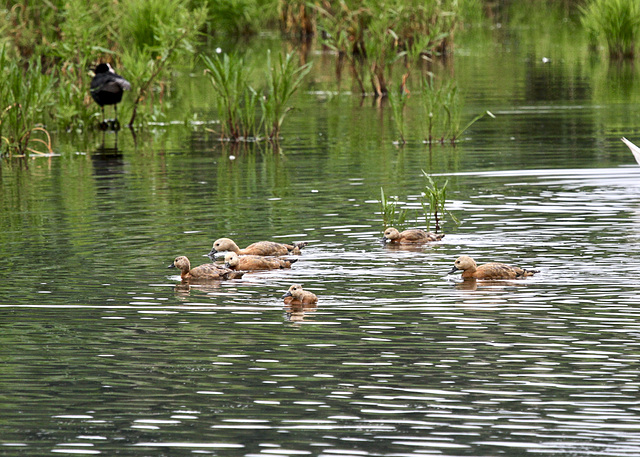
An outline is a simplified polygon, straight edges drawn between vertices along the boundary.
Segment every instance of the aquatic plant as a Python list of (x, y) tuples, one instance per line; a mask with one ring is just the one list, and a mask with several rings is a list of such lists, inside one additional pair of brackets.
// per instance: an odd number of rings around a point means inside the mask
[(202, 59), (206, 68), (205, 72), (209, 77), (215, 96), (218, 114), (221, 119), (221, 136), (225, 138), (239, 139), (252, 137), (257, 134), (255, 118), (255, 109), (257, 105), (257, 94), (249, 85), (250, 72), (242, 57), (232, 54), (215, 55), (211, 58), (203, 54)]
[(584, 7), (579, 6), (582, 15), (581, 21), (587, 32), (591, 42), (600, 41), (605, 42), (610, 57), (618, 59), (623, 58), (631, 58), (635, 56), (637, 43), (640, 36), (640, 3), (636, 0), (590, 0)]
[(270, 50), (267, 55), (267, 64), (265, 74), (266, 82), (265, 95), (260, 98), (263, 118), (262, 123), (264, 126), (266, 136), (271, 139), (277, 139), (280, 133), (282, 124), (287, 113), (291, 108), (287, 106), (291, 97), (296, 91), (302, 82), (303, 78), (309, 73), (312, 64), (308, 63), (303, 65), (298, 65), (294, 60), (294, 54), (290, 53), (285, 56), (279, 54), (277, 62), (272, 63)]
[[(29, 60), (28, 71), (19, 66), (15, 60), (8, 60), (4, 47), (0, 52), (0, 108), (0, 155), (12, 156), (16, 155), (27, 155), (31, 152), (36, 153), (42, 152), (34, 147), (34, 143), (46, 147), (46, 152), (51, 153), (51, 143), (48, 132), (44, 127), (45, 116), (46, 112), (54, 104), (54, 89), (55, 77), (43, 73), (41, 64), (39, 59), (34, 58)], [(35, 134), (43, 134), (48, 139), (35, 138)]]
[(446, 188), (448, 184), (448, 180), (441, 186), (433, 180), (429, 174), (422, 170), (423, 174), (427, 180), (424, 192), (424, 198), (420, 201), (425, 215), (427, 230), (430, 230), (431, 219), (433, 216), (434, 224), (434, 230), (436, 234), (442, 229), (441, 224), (445, 215), (449, 215), (452, 221), (458, 226), (460, 222), (451, 212), (446, 209)]
[(404, 82), (400, 87), (398, 91), (390, 91), (388, 94), (388, 98), (394, 121), (400, 137), (400, 143), (405, 144), (406, 142), (406, 132), (405, 109), (409, 97), (409, 93), (406, 89)]
[(404, 227), (408, 213), (408, 209), (398, 208), (399, 201), (397, 196), (389, 197), (386, 196), (383, 188), (381, 187), (380, 211), (382, 216), (383, 228), (394, 227), (400, 229)]
[(316, 6), (319, 27), (323, 32), (323, 44), (339, 53), (340, 59), (345, 59), (349, 62), (354, 73), (354, 77), (362, 92), (366, 93), (364, 81), (369, 80), (375, 95), (379, 97), (386, 96), (391, 79), (391, 68), (396, 61), (410, 50), (414, 54), (433, 56), (445, 54), (450, 45), (457, 22), (457, 2), (452, 0), (437, 2), (407, 1), (397, 0), (354, 2), (341, 1)]
[(425, 122), (425, 142), (430, 143), (438, 141), (442, 143), (446, 141), (454, 142), (468, 129), (476, 122), (486, 115), (496, 118), (490, 111), (486, 111), (476, 116), (461, 128), (461, 117), (463, 102), (456, 85), (454, 81), (450, 80), (437, 84), (432, 73), (422, 78), (420, 97), (422, 101), (423, 115)]
[[(298, 65), (294, 60), (294, 54), (279, 55), (276, 63), (272, 64), (270, 51), (267, 56), (267, 65), (265, 71), (266, 86), (259, 91), (249, 85), (250, 71), (240, 56), (225, 54), (221, 57), (215, 54), (212, 58), (201, 56), (216, 96), (217, 110), (221, 117), (222, 137), (238, 141), (251, 139), (257, 140), (262, 129), (266, 138), (277, 141), (286, 115), (291, 108), (287, 106), (291, 97), (299, 87), (304, 77), (310, 70), (311, 64)], [(256, 109), (259, 102), (261, 109), (261, 116), (258, 121)]]

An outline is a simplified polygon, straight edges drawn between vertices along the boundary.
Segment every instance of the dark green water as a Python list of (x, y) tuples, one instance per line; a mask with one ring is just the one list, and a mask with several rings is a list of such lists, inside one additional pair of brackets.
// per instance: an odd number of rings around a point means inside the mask
[[(30, 159), (28, 168), (5, 163), (0, 170), (0, 313), (1, 323), (0, 455), (100, 454), (105, 455), (352, 456), (638, 455), (640, 451), (640, 304), (637, 272), (640, 267), (640, 169), (619, 137), (626, 136), (640, 145), (639, 70), (627, 63), (617, 67), (589, 57), (580, 35), (568, 26), (549, 31), (505, 28), (462, 33), (450, 68), (466, 95), (468, 118), (489, 108), (498, 117), (477, 122), (458, 145), (426, 147), (416, 132), (404, 148), (398, 148), (390, 110), (350, 94), (332, 95), (330, 57), (314, 56), (318, 63), (285, 126), (281, 153), (253, 145), (238, 150), (221, 144), (199, 127), (158, 125), (135, 140), (128, 131), (112, 134), (57, 138), (59, 157)], [(228, 235), (242, 245), (263, 239), (310, 242), (291, 270), (247, 274), (241, 281), (185, 286), (166, 267), (176, 255), (187, 255), (194, 264), (205, 263), (213, 239)], [(442, 243), (413, 250), (393, 250), (381, 246), (380, 186), (415, 210), (425, 183), (420, 170), (449, 181), (448, 206), (463, 224), (446, 224)], [(539, 269), (542, 273), (524, 281), (465, 284), (446, 274), (461, 253), (483, 262), (501, 261)], [(317, 308), (286, 310), (280, 297), (295, 282), (320, 296)], [(196, 75), (186, 93), (207, 89)], [(214, 118), (203, 96), (199, 117)], [(409, 124), (415, 133), (420, 121), (410, 107)]]

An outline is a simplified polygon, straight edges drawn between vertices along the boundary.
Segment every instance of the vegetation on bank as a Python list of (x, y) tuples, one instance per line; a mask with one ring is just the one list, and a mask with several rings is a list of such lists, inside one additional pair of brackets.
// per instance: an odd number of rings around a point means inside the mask
[[(3, 64), (0, 68), (0, 155), (51, 152), (50, 132), (57, 130), (86, 130), (96, 126), (100, 111), (89, 95), (90, 70), (99, 62), (108, 62), (131, 83), (133, 89), (120, 106), (119, 113), (124, 122), (137, 129), (168, 115), (168, 97), (177, 68), (193, 68), (201, 53), (215, 92), (222, 137), (232, 140), (255, 138), (278, 140), (291, 97), (309, 71), (308, 53), (285, 53), (269, 57), (262, 84), (258, 86), (238, 55), (217, 55), (212, 48), (201, 47), (210, 36), (249, 36), (267, 28), (280, 29), (294, 47), (308, 49), (309, 43), (336, 55), (335, 82), (348, 78), (354, 92), (388, 99), (401, 144), (412, 136), (428, 143), (454, 141), (485, 112), (465, 124), (462, 114), (463, 99), (453, 79), (433, 77), (432, 66), (439, 60), (445, 61), (454, 46), (456, 33), (470, 17), (477, 20), (492, 7), (481, 0), (441, 0), (429, 2), (418, 0), (195, 0), (189, 3), (178, 0), (98, 0), (88, 3), (81, 0), (52, 0), (42, 3), (21, 0), (0, 4), (0, 50)], [(640, 22), (640, 5), (633, 0), (590, 0), (582, 7), (569, 1), (569, 6), (582, 14), (582, 22), (596, 42), (606, 42), (612, 57), (634, 56)], [(406, 109), (411, 97), (422, 110), (410, 113), (421, 118), (421, 130), (407, 128)], [(238, 84), (235, 96), (224, 86), (226, 80)]]

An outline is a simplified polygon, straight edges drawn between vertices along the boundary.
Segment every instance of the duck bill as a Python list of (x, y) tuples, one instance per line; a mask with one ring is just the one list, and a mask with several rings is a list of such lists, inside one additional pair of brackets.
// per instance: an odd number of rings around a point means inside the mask
[(229, 262), (227, 262), (224, 264), (224, 268), (230, 269), (231, 270), (233, 269)]
[(290, 291), (289, 291), (283, 295), (282, 298), (291, 297), (292, 295)]
[(167, 268), (176, 268), (175, 264), (174, 263), (173, 261)]
[(454, 273), (458, 271), (460, 271), (460, 269), (455, 266), (453, 266), (453, 267), (448, 273), (449, 275)]
[(212, 259), (216, 256), (214, 255), (218, 252), (214, 249), (213, 249), (206, 255), (211, 259)]
[(388, 238), (384, 236), (383, 236), (380, 241), (383, 243), (386, 243), (390, 241), (389, 238)]

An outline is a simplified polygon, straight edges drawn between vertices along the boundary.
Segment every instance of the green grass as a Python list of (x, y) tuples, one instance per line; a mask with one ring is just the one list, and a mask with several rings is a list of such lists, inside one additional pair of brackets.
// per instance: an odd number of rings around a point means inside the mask
[(441, 185), (434, 181), (432, 177), (423, 170), (422, 172), (427, 181), (424, 192), (424, 198), (421, 202), (426, 220), (427, 230), (430, 230), (432, 218), (434, 222), (434, 230), (436, 234), (441, 231), (445, 216), (448, 215), (455, 224), (459, 225), (459, 221), (451, 212), (446, 209), (446, 192), (448, 179)]
[(408, 209), (403, 209), (398, 207), (399, 203), (397, 196), (389, 197), (386, 195), (383, 188), (381, 188), (380, 211), (382, 217), (383, 229), (390, 227), (394, 227), (401, 231), (405, 226), (408, 214)]
[(7, 156), (20, 155), (27, 156), (31, 153), (51, 152), (51, 144), (48, 133), (44, 127), (47, 110), (51, 108), (54, 102), (54, 90), (55, 76), (43, 74), (39, 59), (31, 59), (28, 70), (25, 70), (14, 61), (7, 58), (6, 49), (1, 49), (0, 57), (0, 155)]
[[(221, 137), (235, 141), (253, 141), (265, 138), (272, 141), (278, 141), (284, 120), (290, 109), (289, 103), (292, 96), (298, 89), (303, 79), (310, 70), (311, 64), (298, 65), (293, 54), (279, 54), (276, 61), (272, 61), (269, 51), (264, 76), (265, 84), (263, 88), (255, 89), (249, 84), (251, 73), (243, 58), (236, 55), (225, 55), (201, 56), (216, 97), (217, 111), (221, 121)], [(259, 103), (261, 114), (258, 118), (257, 107)], [(264, 136), (260, 137), (261, 132)]]
[(635, 57), (637, 49), (638, 40), (640, 36), (640, 3), (636, 0), (589, 0), (584, 7), (580, 7), (582, 24), (585, 28), (592, 43), (601, 42), (605, 43), (610, 57), (614, 59), (631, 58)]

